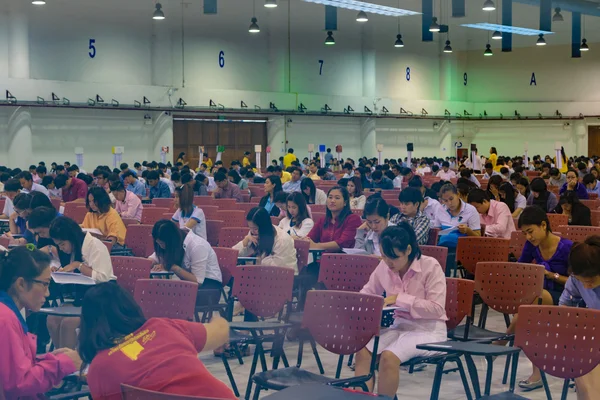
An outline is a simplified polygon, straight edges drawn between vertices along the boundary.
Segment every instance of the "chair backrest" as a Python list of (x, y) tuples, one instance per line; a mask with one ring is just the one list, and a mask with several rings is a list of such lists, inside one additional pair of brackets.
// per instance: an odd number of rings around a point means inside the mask
[(194, 204), (201, 207), (205, 205), (211, 205), (209, 206), (215, 205), (214, 203), (215, 199), (211, 196), (195, 196), (193, 200)]
[(465, 317), (471, 316), (472, 312), (474, 289), (475, 285), (474, 281), (470, 280), (454, 278), (446, 278), (447, 289), (446, 298), (446, 303), (445, 307), (448, 320), (446, 323), (448, 330), (453, 330), (462, 322)]
[(248, 202), (249, 203), (237, 203), (237, 208), (235, 209), (242, 211), (246, 214), (253, 208), (257, 206), (256, 204)]
[(200, 207), (204, 213), (206, 219), (217, 219), (218, 214), (217, 213), (219, 209), (218, 206), (201, 205)]
[(112, 242), (102, 241), (103, 243), (106, 247), (110, 255), (111, 251), (112, 253), (113, 244)]
[(238, 266), (235, 271), (234, 276), (234, 281), (232, 293), (240, 302), (244, 308), (258, 317), (268, 318), (276, 315), (282, 310), (287, 302), (292, 300), (292, 293), (294, 278), (294, 269), (281, 266)]
[(177, 280), (155, 279), (138, 279), (135, 285), (134, 298), (140, 306), (144, 314), (147, 319), (155, 317), (160, 318), (169, 318), (193, 321), (194, 317), (198, 283)]
[(245, 227), (223, 227), (220, 231), (218, 243), (219, 243), (219, 247), (227, 248), (231, 248), (246, 237), (249, 232), (249, 228)]
[(141, 222), (143, 224), (148, 224), (153, 225), (159, 220), (163, 219), (163, 214), (169, 213), (169, 209), (160, 207), (152, 207), (150, 208), (146, 208), (143, 210)]
[(547, 215), (550, 223), (550, 227), (555, 231), (557, 227), (561, 225), (567, 225), (568, 223), (568, 216), (566, 215), (560, 214), (556, 214), (548, 213)]
[[(52, 198), (51, 201), (52, 204), (57, 211), (57, 213), (60, 209), (61, 205), (61, 200), (56, 198)], [(2, 206), (3, 208), (3, 204), (0, 204)]]
[(79, 206), (65, 207), (64, 217), (65, 216), (70, 218), (79, 224), (82, 224), (87, 213), (88, 213), (88, 209), (84, 206), (86, 205), (80, 205), (83, 203), (79, 203), (78, 202)]
[(361, 290), (368, 281), (372, 273), (381, 261), (375, 257), (364, 255), (353, 255), (338, 253), (327, 253), (322, 255), (318, 279), (318, 281), (325, 285), (326, 289), (333, 290), (357, 292)]
[(302, 324), (303, 328), (307, 328), (317, 343), (332, 353), (343, 355), (353, 354), (365, 347), (372, 337), (379, 335), (384, 298), (380, 296), (342, 291), (322, 290), (314, 290), (307, 293)]
[(597, 209), (598, 205), (598, 200), (596, 199), (581, 199), (580, 202), (592, 210)]
[(326, 216), (326, 213), (324, 212), (316, 212), (312, 211), (312, 209), (314, 206), (315, 205), (310, 205), (312, 214), (312, 218), (316, 225), (322, 218), (323, 220)]
[(311, 203), (310, 208), (314, 216), (314, 213), (325, 213), (326, 211), (326, 205), (320, 205), (312, 204)]
[(576, 226), (572, 225), (570, 226), (566, 225), (558, 226), (556, 230), (559, 230), (564, 238), (571, 240), (573, 242), (583, 242), (587, 237), (595, 235), (600, 235), (600, 227), (594, 226)]
[(456, 253), (456, 261), (462, 265), (470, 274), (475, 274), (476, 266), (479, 261), (495, 261), (504, 262), (508, 260), (510, 249), (510, 240), (501, 238), (475, 237), (459, 237)]
[(129, 225), (137, 225), (141, 223), (135, 219), (127, 218), (125, 218), (121, 220), (123, 221), (123, 222), (126, 227), (129, 227)]
[(591, 210), (591, 218), (592, 226), (596, 227), (600, 226), (600, 210)]
[(599, 196), (598, 195), (597, 193), (588, 193), (589, 199), (592, 200), (597, 200)]
[(518, 261), (522, 253), (524, 247), (527, 240), (525, 236), (521, 230), (518, 230), (511, 232), (510, 247), (510, 252), (515, 256)]
[(217, 218), (223, 222), (223, 227), (242, 227), (247, 226), (246, 219), (246, 212), (239, 210), (224, 210), (220, 208), (217, 214)]
[(127, 229), (127, 233), (125, 241), (125, 245), (129, 248), (136, 257), (149, 257), (154, 251), (154, 247), (152, 233), (153, 225), (129, 225)]
[(548, 306), (524, 305), (519, 308), (519, 322), (516, 328), (515, 345), (521, 348), (532, 363), (546, 373), (559, 378), (568, 379), (573, 379), (587, 374), (597, 367), (600, 362), (600, 341), (598, 337), (600, 330), (600, 310), (596, 310), (584, 308)]
[(308, 263), (309, 252), (310, 246), (310, 242), (303, 240), (294, 240), (294, 246), (296, 250), (298, 270), (299, 274)]
[(446, 268), (448, 251), (447, 247), (440, 246), (420, 245), (419, 247), (423, 255), (435, 258), (439, 262), (441, 266), (443, 271), (445, 272)]
[(438, 236), (440, 229), (438, 228), (430, 228), (429, 232), (428, 245), (436, 246), (438, 241)]
[(153, 204), (157, 207), (162, 208), (166, 208), (170, 211), (175, 211), (173, 210), (174, 204), (174, 199), (172, 198), (155, 198), (153, 199), (152, 200), (152, 204)]
[(249, 184), (249, 190), (252, 198), (256, 198), (254, 197), (261, 198), (265, 196), (264, 184)]
[(484, 303), (494, 310), (504, 314), (516, 314), (520, 305), (525, 305), (532, 304), (542, 295), (544, 280), (544, 267), (540, 265), (522, 263), (500, 262), (478, 262), (475, 274), (475, 290), (481, 297)]
[(227, 198), (229, 199), (215, 199), (213, 205), (218, 206), (220, 211), (221, 210), (237, 210), (236, 200), (235, 199), (231, 199)]
[(139, 279), (148, 279), (150, 276), (150, 272), (152, 268), (152, 262), (149, 258), (132, 257), (114, 256), (110, 258), (113, 266), (114, 275), (117, 277), (117, 283), (122, 287), (127, 290), (134, 296), (136, 281)]
[(135, 387), (125, 384), (121, 384), (122, 398), (124, 400), (219, 400), (214, 398), (182, 395), (178, 395), (167, 393), (157, 392), (149, 390), (139, 388)]
[(218, 259), (218, 263), (222, 274), (222, 282), (224, 286), (229, 283), (235, 271), (237, 264), (238, 256), (239, 252), (234, 249), (222, 247), (213, 247)]
[(207, 219), (206, 223), (207, 239), (210, 245), (214, 247), (218, 246), (220, 237), (221, 227), (224, 221), (218, 220), (213, 220)]

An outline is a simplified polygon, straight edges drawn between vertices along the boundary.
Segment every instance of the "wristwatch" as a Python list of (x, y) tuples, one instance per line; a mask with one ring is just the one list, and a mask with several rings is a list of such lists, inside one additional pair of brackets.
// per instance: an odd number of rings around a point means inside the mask
[(560, 274), (556, 273), (554, 273), (554, 280), (556, 281), (560, 278)]

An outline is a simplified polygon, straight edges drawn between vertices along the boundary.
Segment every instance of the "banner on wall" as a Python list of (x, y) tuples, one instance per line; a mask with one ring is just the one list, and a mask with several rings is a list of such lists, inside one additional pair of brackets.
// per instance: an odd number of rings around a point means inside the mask
[(260, 170), (261, 168), (261, 159), (262, 145), (255, 145), (256, 161), (256, 166), (257, 170)]
[(378, 164), (381, 165), (382, 163), (382, 156), (383, 148), (384, 148), (383, 144), (377, 144), (376, 147), (378, 154)]
[(116, 147), (112, 147), (113, 161), (113, 168), (117, 168), (117, 166), (121, 164), (124, 151), (124, 147), (120, 146), (114, 146)]
[(271, 156), (271, 148), (272, 147), (268, 146), (266, 148), (266, 167), (268, 167), (270, 165), (271, 161), (270, 162)]
[(84, 166), (84, 159), (83, 157), (84, 151), (82, 147), (76, 147), (75, 150), (76, 160), (76, 164), (81, 168), (85, 167)]
[(335, 149), (337, 154), (337, 158), (340, 162), (342, 159), (341, 155), (342, 151), (342, 145), (336, 145)]
[(163, 146), (162, 145), (160, 154), (161, 156), (161, 161), (162, 163), (166, 163), (166, 156), (169, 152), (169, 147), (167, 146)]
[(326, 145), (322, 144), (319, 145), (320, 160), (320, 164), (321, 168), (325, 168), (325, 159)]
[(529, 168), (528, 155), (528, 142), (525, 142), (524, 145), (524, 157), (523, 162), (524, 160), (524, 166), (526, 169)]
[(555, 160), (556, 168), (558, 168), (560, 170), (562, 167), (562, 158), (561, 149), (562, 145), (561, 142), (555, 142)]
[(220, 145), (218, 146), (217, 147), (217, 152), (216, 161), (221, 161), (222, 157), (222, 154), (225, 150), (225, 146)]

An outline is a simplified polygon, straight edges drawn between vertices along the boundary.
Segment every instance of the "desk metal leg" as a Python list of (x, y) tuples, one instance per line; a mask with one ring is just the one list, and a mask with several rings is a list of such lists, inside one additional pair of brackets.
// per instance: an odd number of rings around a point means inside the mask
[(482, 397), (481, 395), (480, 386), (477, 370), (477, 369), (473, 360), (472, 356), (465, 354), (465, 359), (467, 366), (468, 371), (472, 381), (473, 387), (475, 394), (475, 398), (478, 399)]
[(493, 370), (493, 358), (490, 356), (486, 356), (487, 366), (486, 378), (485, 385), (485, 390), (484, 394), (487, 396), (491, 395), (490, 394), (491, 388), (491, 381)]

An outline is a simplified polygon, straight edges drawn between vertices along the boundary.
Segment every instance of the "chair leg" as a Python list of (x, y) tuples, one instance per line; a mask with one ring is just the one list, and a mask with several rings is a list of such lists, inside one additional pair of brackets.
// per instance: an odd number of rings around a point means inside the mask
[(252, 383), (252, 378), (256, 371), (257, 363), (258, 365), (259, 354), (262, 348), (260, 345), (260, 341), (256, 340), (256, 346), (254, 354), (250, 372), (247, 386), (245, 395), (244, 399), (249, 400), (250, 398), (252, 387), (253, 381)]
[(243, 358), (241, 352), (237, 343), (232, 343), (231, 345), (237, 358), (238, 358), (239, 364), (242, 365), (244, 364)]
[(468, 382), (462, 362), (458, 356), (454, 361), (456, 362), (458, 368), (465, 392), (465, 393), (467, 400), (472, 400), (472, 396)]
[[(507, 383), (509, 370), (510, 368), (512, 355), (508, 355), (506, 360), (504, 372), (502, 382), (504, 385)], [(513, 346), (514, 342), (514, 338), (509, 341), (509, 346)]]
[(240, 396), (235, 380), (233, 376), (226, 356), (224, 351), (221, 355), (221, 358), (226, 370), (226, 372), (233, 390), (236, 397)]
[[(550, 391), (545, 373), (543, 372), (545, 371), (540, 371), (542, 380), (546, 394), (548, 400), (552, 400), (551, 392)], [(563, 388), (563, 393), (564, 391), (564, 386)], [(565, 398), (566, 400), (566, 397)]]
[(261, 386), (257, 384), (256, 387), (253, 398), (253, 400), (259, 400), (259, 396), (261, 391)]
[(349, 357), (347, 365), (349, 367), (351, 367), (353, 362), (353, 358), (354, 354), (351, 354)]
[(567, 399), (568, 391), (570, 384), (571, 379), (565, 379), (563, 385), (562, 393), (561, 396), (561, 400), (565, 400)]
[(481, 398), (481, 396), (479, 380), (477, 369), (475, 364), (471, 356), (466, 354), (465, 359), (475, 394), (475, 398), (477, 399)]
[(491, 356), (486, 356), (487, 366), (486, 378), (485, 385), (485, 389), (484, 393), (486, 396), (490, 396), (491, 386), (491, 382), (493, 371), (493, 360)]
[(437, 363), (432, 387), (432, 391), (430, 396), (430, 400), (438, 400), (439, 396), (439, 392), (441, 387), (441, 381), (442, 379), (444, 366), (446, 361), (444, 360), (443, 360), (438, 363)]
[(341, 371), (343, 363), (344, 357), (343, 355), (340, 355), (338, 360), (338, 364), (337, 365), (335, 378), (338, 379), (340, 378)]
[(317, 349), (315, 340), (311, 335), (309, 339), (311, 347), (313, 351), (313, 354), (317, 363), (320, 373), (322, 376), (324, 373), (324, 369)]

